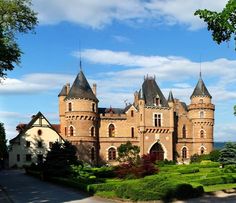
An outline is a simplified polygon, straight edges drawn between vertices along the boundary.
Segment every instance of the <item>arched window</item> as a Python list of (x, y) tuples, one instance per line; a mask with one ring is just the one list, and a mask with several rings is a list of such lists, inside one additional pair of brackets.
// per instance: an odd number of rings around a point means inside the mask
[(131, 127), (131, 137), (134, 138), (134, 127)]
[(91, 136), (94, 137), (95, 135), (95, 128), (93, 127), (91, 127)]
[(116, 149), (112, 147), (110, 149), (109, 147), (108, 154), (108, 159), (109, 161), (116, 160)]
[(204, 118), (204, 111), (200, 111), (200, 118)]
[(68, 103), (68, 111), (72, 111), (72, 103), (70, 103), (72, 102)]
[(115, 126), (112, 124), (110, 124), (109, 127), (109, 137), (114, 137), (115, 135)]
[(70, 131), (69, 135), (70, 133), (70, 136), (74, 136), (74, 130), (73, 126), (70, 126), (69, 131)]
[(187, 158), (187, 148), (185, 147), (183, 147), (182, 152), (182, 158), (185, 159)]
[(204, 154), (205, 150), (204, 147), (201, 147), (200, 152), (201, 155)]
[(201, 129), (200, 132), (200, 138), (204, 138), (204, 135), (205, 133), (203, 129)]
[(182, 132), (182, 137), (185, 138), (186, 138), (186, 125), (183, 125)]
[(95, 148), (93, 146), (91, 149), (91, 161), (94, 161), (95, 159)]

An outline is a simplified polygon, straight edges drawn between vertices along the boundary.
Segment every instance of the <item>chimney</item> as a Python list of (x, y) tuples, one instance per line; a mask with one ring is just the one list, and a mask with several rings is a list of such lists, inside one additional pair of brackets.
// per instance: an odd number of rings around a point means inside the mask
[(94, 82), (92, 89), (93, 92), (96, 97), (97, 90), (97, 86)]
[(70, 83), (67, 83), (66, 86), (66, 93), (68, 96), (68, 94), (70, 90)]

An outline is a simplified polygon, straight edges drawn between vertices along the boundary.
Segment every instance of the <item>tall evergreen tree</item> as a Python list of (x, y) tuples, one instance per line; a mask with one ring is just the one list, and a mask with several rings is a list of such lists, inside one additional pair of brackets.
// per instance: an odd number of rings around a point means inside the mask
[(7, 143), (6, 136), (4, 125), (3, 123), (0, 123), (0, 168), (4, 166), (4, 161), (7, 156), (7, 148), (6, 141)]
[(232, 143), (227, 143), (223, 149), (221, 151), (220, 158), (219, 156), (219, 161), (223, 166), (225, 165), (232, 164), (236, 164), (236, 144)]

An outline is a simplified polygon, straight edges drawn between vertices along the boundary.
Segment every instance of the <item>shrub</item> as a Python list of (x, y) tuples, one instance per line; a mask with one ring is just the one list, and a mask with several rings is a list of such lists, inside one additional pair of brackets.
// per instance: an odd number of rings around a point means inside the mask
[(209, 155), (211, 161), (215, 162), (219, 161), (220, 154), (221, 154), (220, 150), (216, 150), (218, 149), (211, 151)]
[(182, 184), (177, 185), (172, 193), (172, 198), (176, 198), (182, 200), (195, 197), (201, 196), (204, 192), (204, 190), (202, 186), (198, 186), (197, 188), (193, 188), (192, 185), (184, 183)]
[(182, 174), (188, 174), (195, 173), (199, 172), (199, 168), (193, 167), (195, 168), (191, 168), (179, 169), (178, 172)]
[(233, 165), (229, 165), (225, 166), (225, 168), (223, 170), (224, 173), (236, 173), (236, 166), (234, 163)]
[(176, 163), (176, 161), (170, 160), (164, 159), (166, 160), (160, 161), (156, 161), (156, 164), (159, 166), (171, 165), (175, 165)]
[(227, 176), (220, 176), (205, 178), (201, 180), (200, 181), (201, 184), (205, 186), (220, 184), (234, 183), (235, 182), (235, 178), (233, 176), (229, 175)]
[(213, 162), (209, 160), (203, 160), (203, 162), (202, 160), (199, 166), (199, 167), (204, 168), (215, 168), (220, 166), (220, 163), (218, 162)]
[(199, 163), (203, 160), (210, 160), (210, 155), (209, 154), (197, 155), (199, 154), (195, 154), (191, 156), (190, 159), (190, 163)]

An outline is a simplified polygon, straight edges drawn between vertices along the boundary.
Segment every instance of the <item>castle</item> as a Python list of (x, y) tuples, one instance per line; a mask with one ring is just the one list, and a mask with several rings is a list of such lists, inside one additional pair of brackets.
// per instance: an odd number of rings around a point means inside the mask
[(155, 153), (157, 160), (172, 160), (176, 159), (181, 162), (188, 161), (193, 154), (205, 154), (211, 152), (213, 148), (214, 106), (211, 101), (211, 96), (204, 83), (201, 75), (193, 92), (190, 97), (191, 103), (187, 105), (179, 100), (174, 98), (171, 91), (167, 100), (153, 77), (145, 77), (140, 90), (134, 93), (134, 102), (124, 108), (101, 108), (98, 106), (99, 102), (96, 95), (96, 83), (91, 88), (82, 70), (80, 71), (71, 87), (69, 84), (64, 85), (58, 96), (59, 102), (60, 131), (63, 138), (73, 143), (78, 148), (78, 155), (80, 159), (95, 165), (101, 163), (115, 163), (118, 154), (117, 148), (128, 141), (140, 147), (140, 154)]

